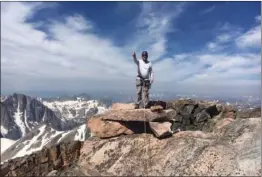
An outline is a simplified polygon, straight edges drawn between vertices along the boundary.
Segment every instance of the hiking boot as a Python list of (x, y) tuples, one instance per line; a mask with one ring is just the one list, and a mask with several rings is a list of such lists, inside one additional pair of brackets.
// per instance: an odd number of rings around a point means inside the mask
[(135, 109), (139, 109), (139, 104), (135, 104)]
[(145, 107), (145, 109), (149, 109), (151, 107), (150, 104), (146, 104)]

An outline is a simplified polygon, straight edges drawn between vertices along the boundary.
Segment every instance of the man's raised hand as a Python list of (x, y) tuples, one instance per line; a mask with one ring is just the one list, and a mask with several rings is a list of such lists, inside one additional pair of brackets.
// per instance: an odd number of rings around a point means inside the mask
[(134, 63), (135, 62), (138, 66), (139, 62), (138, 59), (137, 61), (135, 50), (132, 56), (133, 56)]
[(133, 58), (136, 58), (136, 54), (134, 50), (133, 56), (132, 54)]

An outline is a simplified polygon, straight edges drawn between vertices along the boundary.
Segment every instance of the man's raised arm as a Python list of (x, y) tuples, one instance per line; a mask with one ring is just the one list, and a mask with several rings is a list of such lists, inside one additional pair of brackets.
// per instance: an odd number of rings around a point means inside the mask
[(133, 56), (133, 58), (134, 62), (138, 65), (139, 62), (137, 58), (136, 57), (136, 53), (134, 51)]

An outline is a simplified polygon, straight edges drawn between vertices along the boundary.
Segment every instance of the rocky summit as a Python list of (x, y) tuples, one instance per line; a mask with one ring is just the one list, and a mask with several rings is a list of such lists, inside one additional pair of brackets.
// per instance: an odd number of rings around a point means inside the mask
[(148, 176), (181, 176), (185, 175), (190, 176), (230, 176), (234, 175), (249, 176), (261, 176), (261, 108), (249, 110), (239, 110), (233, 107), (212, 102), (191, 100), (175, 100), (166, 103), (162, 101), (151, 102), (149, 109), (134, 109), (133, 104), (123, 104), (119, 103), (112, 105), (112, 109), (98, 115), (93, 116), (85, 123), (92, 135), (86, 141), (82, 142), (76, 141), (64, 142), (53, 147), (45, 148), (38, 152), (22, 157), (13, 159), (6, 162), (1, 165), (1, 176), (25, 176), (29, 175), (56, 176)]
[[(172, 135), (173, 132), (185, 130), (189, 129), (202, 130), (209, 120), (223, 112), (221, 105), (216, 105), (211, 103), (205, 102), (199, 102), (192, 100), (179, 100), (168, 103), (170, 104), (163, 104), (163, 102), (149, 102), (150, 109), (135, 109), (132, 104), (119, 104), (119, 103), (112, 105), (113, 109), (107, 111), (105, 114), (94, 116), (88, 120), (87, 125), (90, 130), (92, 135), (101, 138), (106, 138), (118, 136), (124, 134), (152, 133), (158, 138), (162, 138), (167, 136)], [(230, 108), (227, 108), (226, 113), (230, 112)]]

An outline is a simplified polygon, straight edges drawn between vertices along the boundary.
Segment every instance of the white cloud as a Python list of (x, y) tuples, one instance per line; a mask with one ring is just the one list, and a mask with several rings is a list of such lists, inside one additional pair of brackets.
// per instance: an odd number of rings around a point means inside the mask
[(236, 39), (236, 45), (241, 48), (260, 48), (261, 46), (261, 29), (260, 25), (258, 25), (254, 27), (249, 30), (245, 33), (240, 36)]
[(168, 59), (155, 65), (155, 69), (158, 76), (157, 77), (163, 81), (169, 82), (173, 89), (177, 91), (192, 93), (192, 91), (199, 93), (210, 93), (214, 94), (217, 93), (222, 94), (231, 93), (232, 95), (241, 94), (249, 94), (254, 93), (259, 94), (260, 88), (260, 79), (261, 67), (260, 54), (245, 53), (237, 54), (230, 54), (222, 52), (218, 54), (210, 53), (207, 51), (203, 51), (199, 53), (183, 54), (178, 54), (178, 57), (174, 56), (174, 59)]
[(166, 37), (167, 33), (173, 31), (172, 22), (175, 19), (183, 12), (186, 6), (186, 3), (172, 3), (167, 6), (163, 3), (157, 2), (143, 2), (141, 9), (141, 12), (138, 18), (137, 23), (138, 30), (134, 37), (127, 45), (126, 48), (136, 50), (140, 54), (143, 50), (147, 50), (149, 54), (150, 60), (153, 61), (160, 59), (166, 52), (167, 46), (167, 39)]
[(214, 52), (222, 51), (227, 48), (227, 47), (231, 45), (232, 41), (233, 41), (243, 33), (241, 33), (242, 29), (240, 28), (235, 26), (228, 23), (226, 23), (216, 30), (216, 32), (217, 34), (212, 41), (208, 42), (206, 46), (209, 51)]
[(225, 33), (224, 34), (220, 34), (217, 38), (218, 41), (222, 43), (227, 42), (232, 38), (232, 35)]
[(187, 58), (191, 56), (189, 53), (181, 53), (183, 54), (178, 54), (174, 55), (174, 59), (178, 62), (179, 61), (185, 60)]
[[(210, 62), (211, 67), (207, 69), (198, 70), (198, 72), (191, 77), (178, 83), (184, 85), (190, 87), (190, 86), (199, 91), (203, 93), (210, 93), (217, 94), (215, 93), (224, 94), (238, 95), (249, 94), (259, 94), (260, 90), (261, 83), (259, 78), (253, 80), (247, 77), (251, 77), (254, 75), (259, 76), (261, 70), (260, 65), (254, 65), (246, 68), (244, 63), (251, 63), (247, 61), (241, 61), (241, 57), (238, 64), (238, 56), (234, 56), (237, 58), (232, 57), (232, 59), (226, 57), (220, 62), (216, 62), (212, 66), (212, 62)], [(216, 56), (211, 55), (209, 59), (210, 61), (214, 61)], [(205, 62), (200, 61), (198, 65), (204, 65)], [(229, 65), (226, 60), (226, 59), (229, 59)]]
[(255, 19), (257, 22), (261, 22), (261, 15), (259, 15), (255, 17)]
[(71, 16), (66, 19), (66, 25), (67, 27), (77, 31), (83, 31), (87, 30), (92, 29), (92, 27), (91, 22), (87, 22), (82, 16), (78, 15), (74, 16)]
[(209, 42), (207, 45), (208, 49), (213, 50), (214, 50), (218, 47), (216, 43), (212, 42)]

